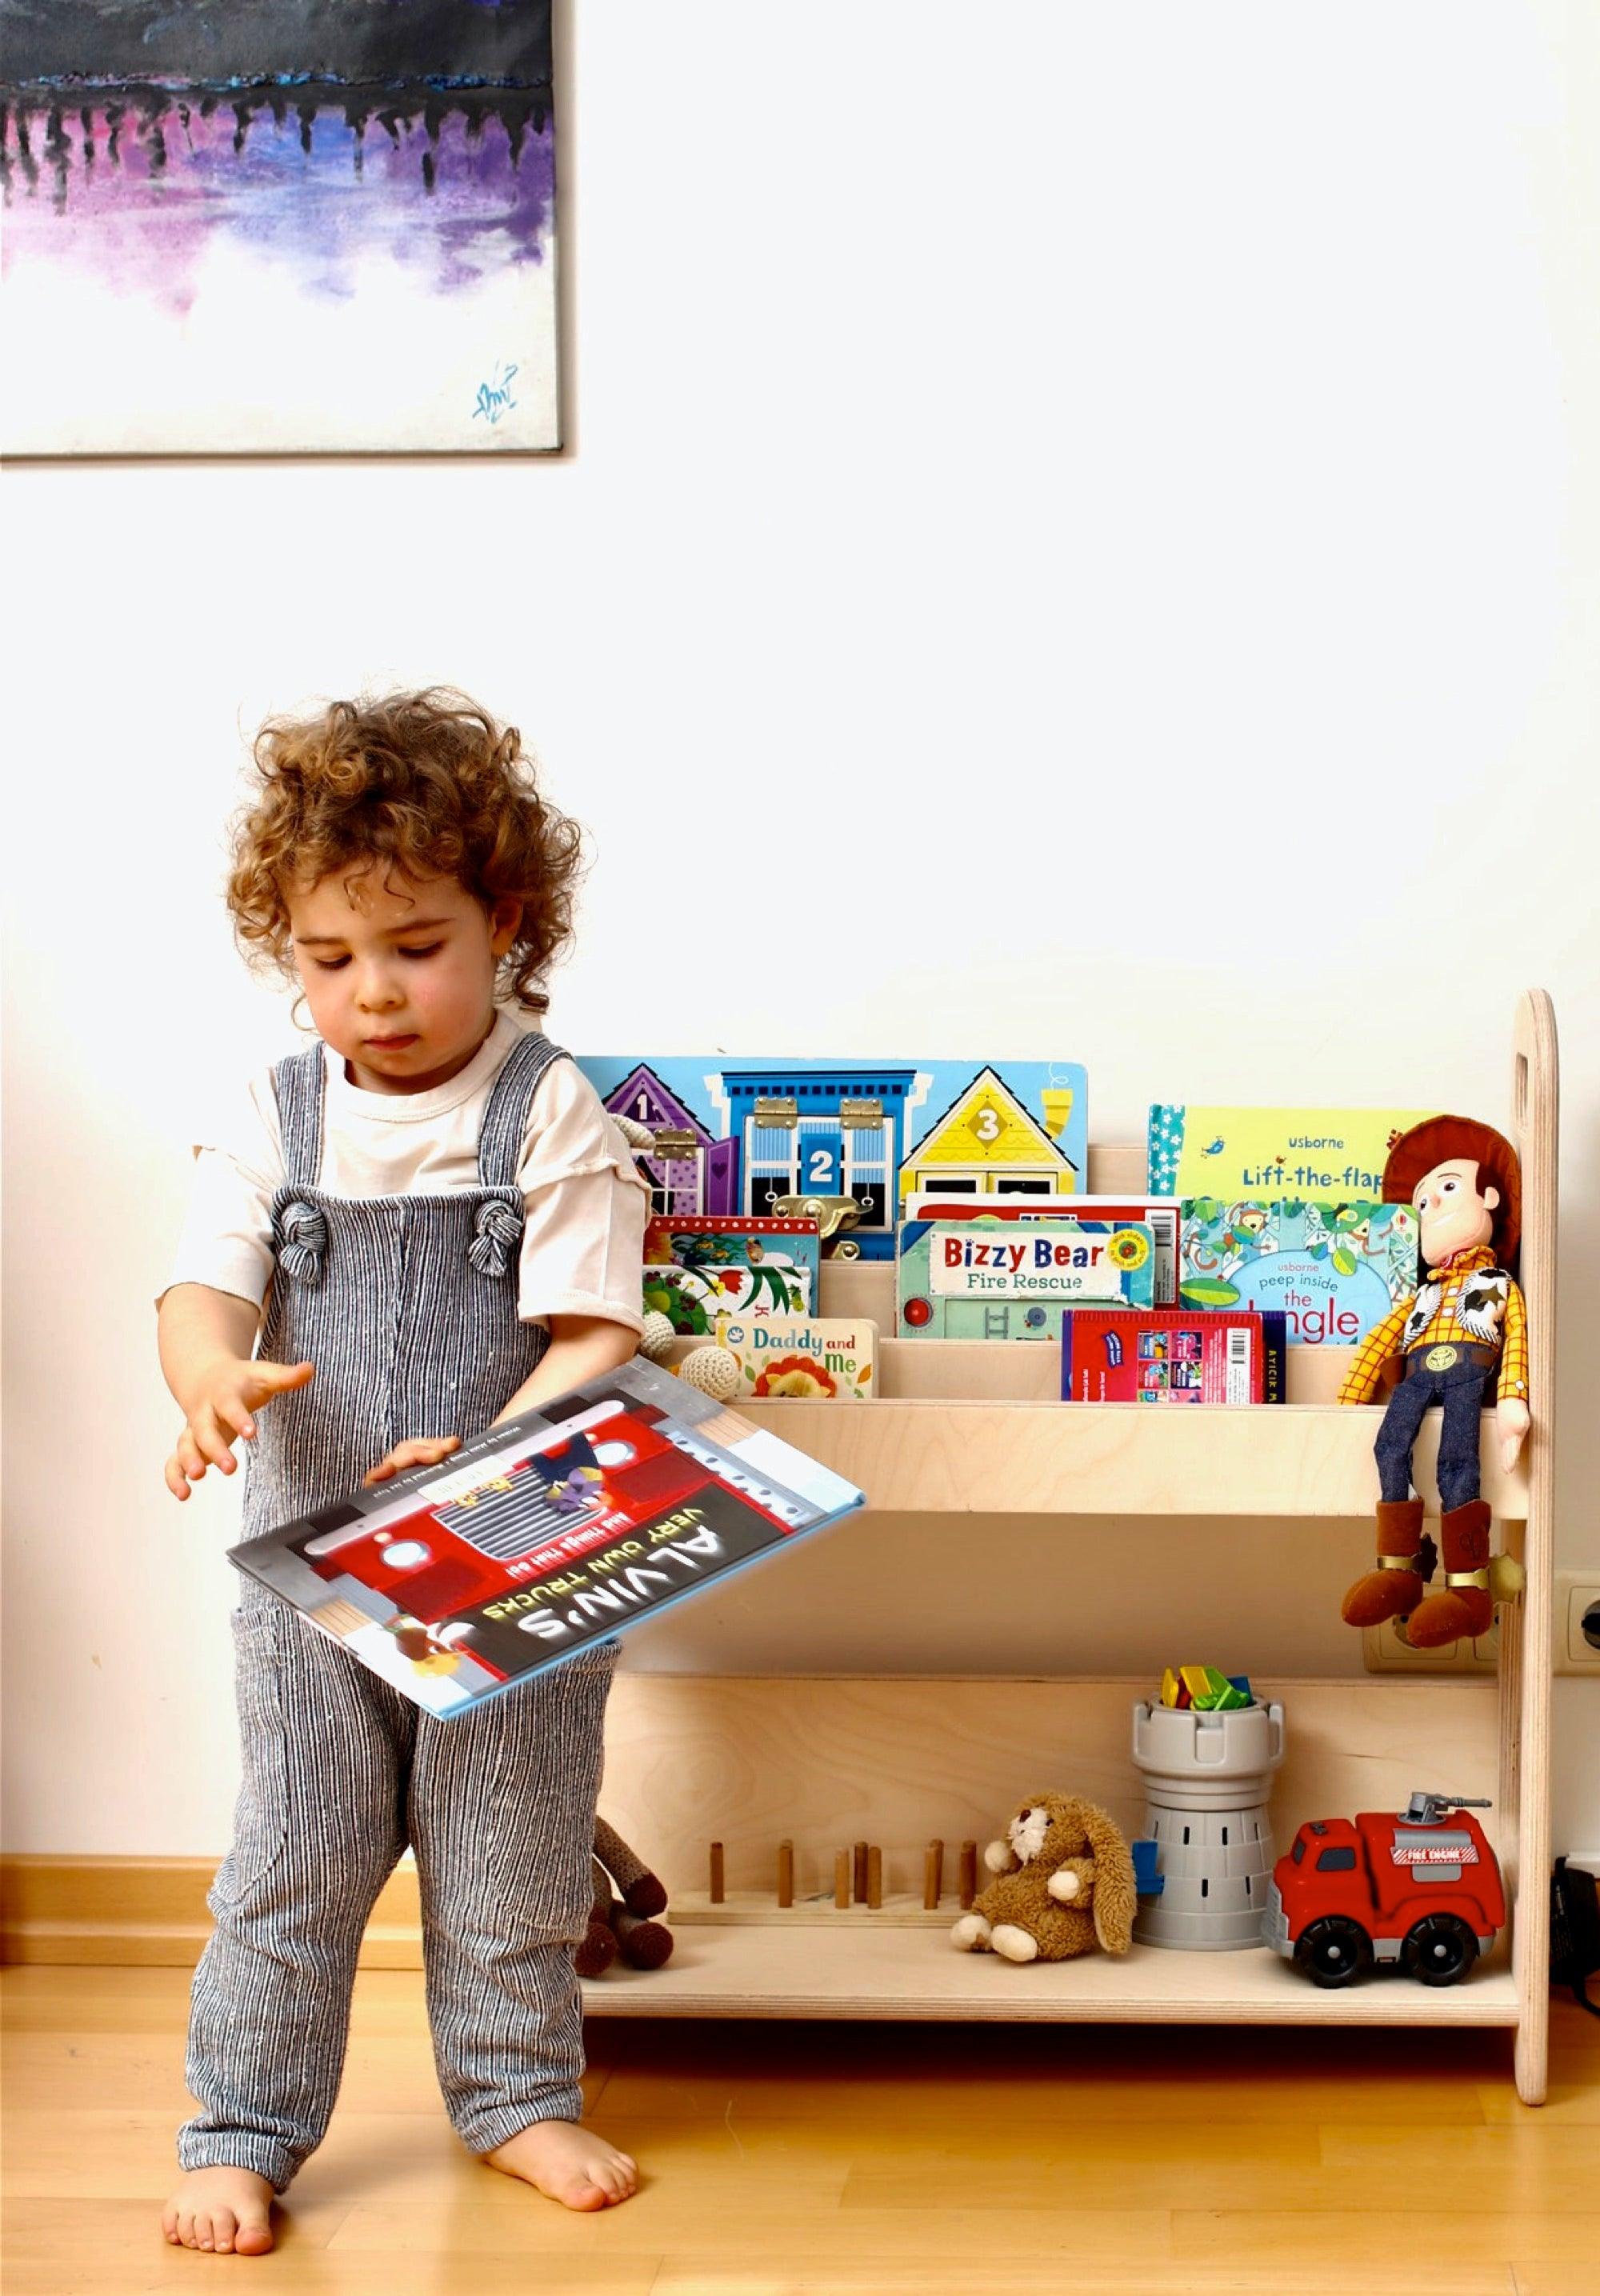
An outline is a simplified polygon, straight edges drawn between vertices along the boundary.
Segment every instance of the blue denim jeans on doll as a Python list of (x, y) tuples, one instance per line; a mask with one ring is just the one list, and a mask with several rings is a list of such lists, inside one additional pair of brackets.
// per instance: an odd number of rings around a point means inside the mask
[(1391, 1396), (1374, 1447), (1383, 1501), (1403, 1502), (1410, 1496), (1412, 1451), (1426, 1410), (1437, 1400), (1442, 1407), (1442, 1423), (1438, 1458), (1439, 1498), (1441, 1513), (1449, 1512), (1480, 1496), (1480, 1434), (1483, 1392), (1493, 1374), (1468, 1359), (1435, 1371), (1422, 1365), (1410, 1370)]

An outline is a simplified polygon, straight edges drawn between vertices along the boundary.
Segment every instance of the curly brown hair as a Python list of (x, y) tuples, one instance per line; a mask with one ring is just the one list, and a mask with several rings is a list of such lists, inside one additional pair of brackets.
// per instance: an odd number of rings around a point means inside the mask
[(436, 687), (357, 701), (335, 701), (314, 718), (267, 720), (253, 743), (256, 788), (233, 825), (227, 904), (242, 953), (293, 977), (287, 890), (384, 859), (414, 879), (451, 875), (489, 911), (505, 896), (524, 904), (517, 937), (501, 964), (497, 990), (535, 1013), (548, 1008), (543, 979), (571, 938), (571, 905), (581, 865), (581, 830), (542, 797), (515, 727), (502, 727), (480, 706), (450, 688)]

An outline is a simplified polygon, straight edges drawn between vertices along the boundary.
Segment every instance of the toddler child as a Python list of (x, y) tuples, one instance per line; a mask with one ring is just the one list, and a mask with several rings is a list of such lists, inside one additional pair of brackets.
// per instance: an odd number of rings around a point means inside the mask
[[(630, 1358), (639, 1332), (645, 1188), (619, 1132), (571, 1061), (512, 1012), (543, 1013), (542, 979), (568, 939), (579, 832), (540, 796), (517, 737), (460, 696), (433, 690), (267, 725), (257, 742), (255, 796), (237, 825), (227, 898), (240, 943), (297, 980), (320, 1041), (253, 1078), (234, 1122), (198, 1150), (192, 1206), (158, 1323), (162, 1369), (185, 1419), (165, 1479), (176, 1498), (245, 1444), (244, 1535), (252, 1536), (413, 1465), (435, 1463), (484, 1428)], [(573, 2209), (602, 2208), (633, 2194), (636, 2163), (580, 2126), (581, 2003), (570, 1957), (590, 1909), (590, 1847), (614, 1644), (603, 1644), (483, 1707), (445, 1720), (421, 1710), (249, 1578), (234, 1620), (243, 1775), (234, 1841), (208, 1899), (217, 1925), (194, 1977), (186, 2074), (201, 2109), (177, 2139), (184, 2177), (163, 2218), (174, 2245), (256, 2255), (271, 2247), (270, 2206), (323, 2136), (341, 2077), (357, 1949), (373, 1899), (408, 1842), (418, 1865), (427, 2005), (439, 2076), (453, 2125), (472, 2152)]]

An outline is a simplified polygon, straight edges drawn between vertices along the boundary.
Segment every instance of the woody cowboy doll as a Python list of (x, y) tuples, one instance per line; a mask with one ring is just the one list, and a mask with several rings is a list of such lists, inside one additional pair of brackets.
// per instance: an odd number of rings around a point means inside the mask
[[(1377, 1566), (1350, 1587), (1342, 1608), (1345, 1622), (1365, 1628), (1408, 1612), (1406, 1637), (1415, 1648), (1435, 1647), (1486, 1632), (1494, 1613), (1489, 1569), (1489, 1507), (1480, 1495), (1480, 1415), (1485, 1390), (1494, 1378), (1502, 1464), (1512, 1469), (1530, 1424), (1525, 1308), (1510, 1272), (1520, 1234), (1520, 1172), (1515, 1151), (1493, 1128), (1469, 1119), (1440, 1115), (1415, 1127), (1396, 1143), (1385, 1164), (1383, 1200), (1413, 1204), (1428, 1279), (1366, 1335), (1340, 1390), (1340, 1403), (1366, 1403), (1376, 1396), (1388, 1361), (1401, 1358), (1399, 1382), (1389, 1398), (1374, 1447), (1380, 1479)], [(1411, 1453), (1427, 1408), (1437, 1400), (1442, 1412), (1438, 1471), (1444, 1586), (1423, 1597), (1437, 1562), (1433, 1541), (1423, 1533), (1424, 1501), (1411, 1493)]]

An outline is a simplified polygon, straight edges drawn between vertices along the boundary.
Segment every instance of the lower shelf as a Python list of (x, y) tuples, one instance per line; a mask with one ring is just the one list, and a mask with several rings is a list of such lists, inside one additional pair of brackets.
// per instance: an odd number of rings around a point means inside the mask
[(584, 1986), (586, 2013), (592, 2016), (726, 2017), (969, 2021), (1514, 2026), (1520, 2021), (1516, 1994), (1504, 1945), (1462, 1985), (1432, 1989), (1399, 1977), (1374, 1976), (1347, 1989), (1320, 1990), (1265, 1948), (1239, 1953), (1200, 1954), (1136, 1947), (1124, 1957), (1095, 1954), (1062, 1964), (1019, 1968), (991, 1955), (964, 1954), (917, 1926), (874, 1926), (872, 1913), (857, 1910), (837, 1915), (837, 1928), (808, 1920), (794, 1923), (690, 1921), (678, 1929), (672, 1963), (652, 1974), (617, 1969)]

